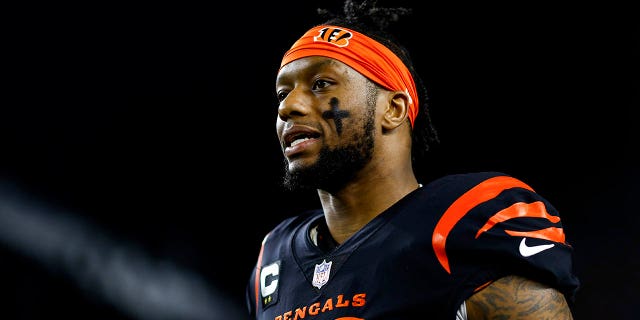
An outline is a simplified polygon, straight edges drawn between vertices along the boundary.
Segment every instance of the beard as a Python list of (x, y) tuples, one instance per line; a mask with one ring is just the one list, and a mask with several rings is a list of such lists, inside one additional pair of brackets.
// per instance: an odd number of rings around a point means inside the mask
[(341, 146), (331, 148), (327, 146), (321, 148), (317, 161), (310, 166), (290, 171), (287, 160), (284, 161), (284, 173), (283, 186), (290, 191), (299, 191), (319, 189), (332, 193), (341, 189), (357, 175), (371, 160), (374, 148), (376, 100), (380, 87), (371, 81), (367, 81), (366, 106), (362, 120), (363, 126), (351, 138), (351, 142)]
[(358, 172), (368, 164), (372, 157), (374, 145), (374, 121), (373, 114), (369, 114), (363, 127), (362, 134), (355, 136), (350, 144), (343, 146), (332, 148), (326, 146), (321, 148), (318, 159), (313, 165), (293, 171), (289, 171), (287, 162), (285, 159), (285, 173), (283, 181), (284, 187), (290, 191), (298, 191), (320, 189), (330, 192), (334, 192), (342, 188), (355, 177)]

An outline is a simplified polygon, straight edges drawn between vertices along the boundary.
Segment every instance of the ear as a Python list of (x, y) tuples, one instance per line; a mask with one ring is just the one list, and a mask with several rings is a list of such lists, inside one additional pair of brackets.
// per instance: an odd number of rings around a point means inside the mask
[(389, 92), (387, 97), (388, 101), (387, 106), (382, 121), (382, 127), (386, 130), (391, 130), (403, 124), (407, 121), (408, 111), (409, 104), (410, 98), (407, 93), (400, 91), (396, 91), (392, 92)]

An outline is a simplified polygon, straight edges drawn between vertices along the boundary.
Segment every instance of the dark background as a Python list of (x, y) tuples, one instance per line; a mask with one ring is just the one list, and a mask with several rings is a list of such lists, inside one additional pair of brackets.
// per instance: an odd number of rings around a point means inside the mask
[[(114, 242), (138, 248), (149, 261), (168, 261), (180, 269), (200, 275), (203, 285), (226, 293), (229, 309), (244, 309), (244, 288), (264, 234), (283, 218), (318, 203), (314, 194), (287, 194), (279, 188), (281, 157), (275, 135), (274, 79), (283, 52), (313, 23), (320, 22), (313, 9), (318, 6), (335, 6), (338, 2), (280, 1), (274, 4), (245, 3), (197, 6), (171, 4), (127, 5), (49, 5), (16, 8), (5, 12), (12, 17), (4, 31), (4, 98), (0, 119), (0, 182), (38, 202), (46, 203), (55, 222), (59, 210), (109, 235)], [(433, 119), (441, 135), (442, 145), (433, 151), (425, 181), (450, 173), (485, 170), (501, 170), (522, 179), (557, 206), (562, 216), (567, 238), (576, 248), (576, 271), (584, 284), (577, 297), (576, 319), (630, 319), (640, 283), (637, 195), (639, 191), (640, 168), (634, 154), (638, 145), (638, 29), (627, 8), (579, 7), (508, 7), (423, 5), (394, 27), (403, 43), (412, 51), (415, 64), (428, 88)], [(147, 318), (100, 294), (95, 287), (78, 284), (72, 263), (32, 256), (29, 247), (0, 242), (0, 282), (6, 298), (0, 301), (0, 317), (11, 319), (39, 319), (47, 317), (130, 320)]]

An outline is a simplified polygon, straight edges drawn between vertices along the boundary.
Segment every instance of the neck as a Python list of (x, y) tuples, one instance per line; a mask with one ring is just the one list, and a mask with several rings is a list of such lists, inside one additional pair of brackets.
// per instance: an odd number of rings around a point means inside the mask
[(317, 190), (324, 213), (328, 228), (334, 240), (340, 244), (350, 237), (370, 221), (411, 192), (420, 187), (414, 175), (410, 174), (399, 177), (377, 176), (361, 181), (355, 181), (336, 192), (331, 193), (321, 190)]

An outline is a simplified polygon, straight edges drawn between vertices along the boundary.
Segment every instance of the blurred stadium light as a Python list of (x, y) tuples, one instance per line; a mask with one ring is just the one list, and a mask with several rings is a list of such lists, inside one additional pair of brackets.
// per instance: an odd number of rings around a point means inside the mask
[(16, 189), (8, 183), (0, 181), (0, 244), (30, 258), (35, 262), (60, 271), (85, 292), (112, 305), (123, 313), (140, 320), (165, 320), (181, 319), (204, 320), (227, 319), (247, 319), (244, 310), (223, 294), (211, 287), (201, 275), (181, 268), (169, 260), (153, 259), (134, 244), (120, 241), (95, 225), (82, 220), (79, 215), (60, 210)]

